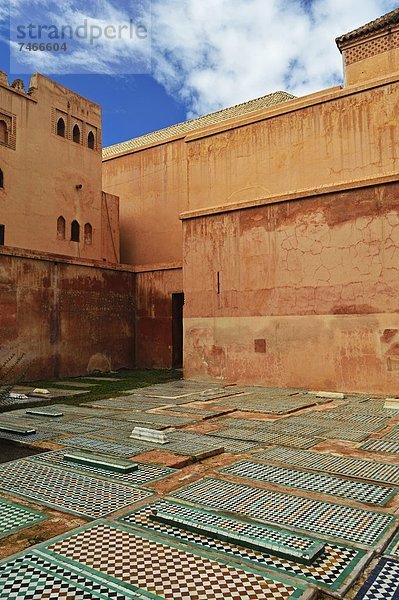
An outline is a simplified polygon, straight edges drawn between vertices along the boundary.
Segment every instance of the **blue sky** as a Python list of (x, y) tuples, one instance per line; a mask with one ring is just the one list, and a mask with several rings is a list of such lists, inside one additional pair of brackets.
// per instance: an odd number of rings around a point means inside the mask
[[(341, 82), (342, 72), (341, 58), (334, 41), (336, 36), (351, 30), (397, 7), (398, 1), (386, 0), (151, 0), (38, 0), (10, 0), (0, 0), (0, 69), (9, 74), (10, 80), (20, 76), (28, 86), (30, 73), (38, 71), (103, 106), (103, 145), (110, 145), (177, 122), (281, 89), (303, 95)], [(117, 27), (122, 23), (145, 27), (146, 35), (123, 34), (118, 39), (68, 40), (68, 51), (63, 53), (18, 51), (17, 42), (29, 43), (27, 36), (17, 38), (17, 26), (25, 27), (28, 23), (52, 25), (79, 25), (86, 21), (104, 32), (106, 27)], [(55, 42), (42, 37), (40, 41)]]

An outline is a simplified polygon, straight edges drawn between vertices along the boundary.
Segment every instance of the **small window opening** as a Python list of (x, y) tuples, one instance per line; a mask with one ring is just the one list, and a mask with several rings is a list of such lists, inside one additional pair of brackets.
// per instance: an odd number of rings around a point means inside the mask
[(220, 272), (217, 272), (217, 294), (220, 294), (221, 292), (221, 276)]
[(0, 224), (0, 245), (5, 245), (5, 226), (4, 224)]
[(81, 139), (80, 130), (79, 126), (76, 123), (75, 126), (73, 128), (73, 141), (76, 143), (80, 144)]
[(86, 223), (84, 227), (84, 236), (85, 244), (89, 244), (88, 245), (92, 244), (92, 227), (90, 223)]
[(64, 217), (60, 216), (57, 220), (57, 239), (61, 240), (65, 240), (65, 236), (66, 222)]
[(58, 135), (65, 138), (66, 132), (66, 128), (64, 119), (62, 117), (58, 119), (57, 124), (57, 135)]
[(94, 135), (92, 131), (90, 131), (88, 135), (88, 148), (92, 149), (93, 151), (95, 148), (95, 139)]
[(0, 189), (4, 188), (4, 177), (3, 172), (0, 168)]
[(78, 242), (80, 241), (80, 227), (79, 223), (75, 220), (74, 220), (71, 225), (71, 241)]
[(7, 145), (8, 143), (8, 128), (6, 123), (4, 120), (0, 120), (0, 143)]

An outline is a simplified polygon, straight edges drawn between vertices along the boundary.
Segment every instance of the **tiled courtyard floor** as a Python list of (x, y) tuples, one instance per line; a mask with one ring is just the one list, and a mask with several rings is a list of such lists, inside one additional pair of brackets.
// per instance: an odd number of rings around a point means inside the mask
[[(241, 599), (332, 598), (399, 599), (399, 412), (384, 409), (384, 398), (352, 394), (340, 399), (318, 398), (304, 390), (230, 386), (179, 380), (121, 392), (110, 398), (81, 398), (80, 403), (57, 400), (33, 410), (24, 406), (0, 414), (0, 446), (11, 440), (24, 445), (24, 458), (0, 464), (0, 599), (94, 598)], [(163, 445), (130, 437), (135, 425), (166, 433), (167, 443)], [(45, 452), (28, 456), (30, 446)]]

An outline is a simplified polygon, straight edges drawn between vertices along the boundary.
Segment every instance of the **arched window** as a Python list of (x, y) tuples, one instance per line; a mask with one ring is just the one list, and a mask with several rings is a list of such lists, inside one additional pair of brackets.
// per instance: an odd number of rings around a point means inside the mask
[(88, 135), (88, 148), (93, 149), (94, 151), (95, 147), (95, 139), (94, 135), (92, 131), (90, 131)]
[(80, 227), (79, 223), (75, 220), (71, 222), (71, 241), (78, 242), (80, 241)]
[(4, 177), (3, 172), (0, 168), (0, 187), (1, 189), (4, 188)]
[(0, 143), (3, 144), (7, 145), (8, 143), (8, 128), (6, 123), (4, 120), (0, 120)]
[(80, 144), (81, 137), (80, 133), (80, 129), (78, 125), (76, 123), (73, 128), (73, 141)]
[(64, 240), (65, 240), (65, 232), (66, 224), (64, 216), (60, 216), (57, 220), (57, 239)]
[(85, 244), (89, 244), (88, 245), (92, 244), (92, 227), (90, 223), (86, 223), (84, 227), (84, 236)]
[(66, 132), (66, 128), (64, 119), (62, 117), (58, 119), (57, 124), (57, 135), (62, 136), (60, 137), (65, 137)]

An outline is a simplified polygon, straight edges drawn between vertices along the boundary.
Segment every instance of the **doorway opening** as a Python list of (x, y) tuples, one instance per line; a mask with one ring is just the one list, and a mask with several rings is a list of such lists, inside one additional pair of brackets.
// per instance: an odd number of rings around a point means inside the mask
[(172, 293), (172, 343), (173, 347), (172, 354), (172, 367), (178, 369), (183, 367), (183, 317), (184, 293), (181, 292), (177, 293)]

